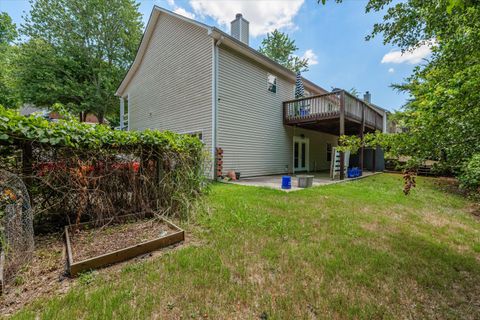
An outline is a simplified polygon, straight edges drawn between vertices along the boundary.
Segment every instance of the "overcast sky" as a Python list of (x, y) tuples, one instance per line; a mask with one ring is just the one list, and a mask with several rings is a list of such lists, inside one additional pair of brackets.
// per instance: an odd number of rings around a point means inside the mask
[[(228, 32), (230, 21), (234, 19), (236, 13), (243, 13), (244, 18), (250, 21), (250, 45), (257, 49), (266, 33), (277, 28), (287, 33), (294, 39), (299, 49), (296, 55), (310, 58), (310, 70), (302, 75), (328, 90), (337, 87), (347, 89), (355, 88), (362, 94), (367, 90), (371, 92), (373, 102), (389, 110), (399, 109), (409, 97), (388, 87), (393, 83), (399, 83), (410, 74), (413, 68), (429, 56), (430, 50), (426, 47), (422, 47), (412, 53), (403, 54), (395, 47), (383, 45), (381, 37), (367, 42), (363, 39), (372, 29), (374, 22), (381, 22), (382, 14), (364, 14), (366, 1), (360, 0), (345, 0), (340, 5), (331, 0), (325, 5), (317, 4), (317, 0), (277, 0), (273, 1), (245, 0), (142, 0), (140, 8), (145, 25), (154, 5), (160, 6), (210, 25), (214, 25)], [(30, 6), (28, 0), (0, 0), (0, 11), (7, 11), (17, 25), (22, 24), (24, 14), (29, 12)]]

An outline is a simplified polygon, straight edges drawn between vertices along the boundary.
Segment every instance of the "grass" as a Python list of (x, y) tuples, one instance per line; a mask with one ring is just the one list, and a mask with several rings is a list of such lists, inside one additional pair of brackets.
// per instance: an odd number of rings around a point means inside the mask
[(233, 319), (387, 318), (480, 319), (480, 221), (466, 211), (470, 204), (467, 200), (440, 190), (433, 179), (419, 179), (417, 187), (410, 196), (402, 195), (401, 176), (384, 174), (352, 182), (287, 193), (269, 189), (220, 184), (215, 184), (207, 197), (208, 209), (196, 217), (196, 223), (183, 226), (199, 243), (142, 262), (128, 263), (118, 272), (101, 272), (94, 277), (87, 275), (88, 281), (81, 281), (64, 296), (52, 297), (37, 302), (16, 314), (14, 319), (31, 319), (37, 317), (44, 319), (143, 319), (147, 318), (168, 319), (188, 318)]

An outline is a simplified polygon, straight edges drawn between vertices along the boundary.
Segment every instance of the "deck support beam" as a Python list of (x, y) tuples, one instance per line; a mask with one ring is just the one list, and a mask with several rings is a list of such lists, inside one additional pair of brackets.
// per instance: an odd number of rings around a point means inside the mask
[(361, 175), (363, 175), (364, 159), (364, 148), (363, 144), (364, 142), (365, 122), (365, 106), (366, 105), (362, 104), (362, 118), (360, 130), (360, 136), (361, 142), (362, 144), (360, 148), (359, 161), (359, 166), (361, 171)]
[[(339, 136), (341, 136), (345, 134), (345, 93), (343, 90), (340, 94), (340, 117), (339, 122), (340, 120)], [(345, 178), (345, 156), (344, 152), (340, 152), (340, 180), (344, 180)]]

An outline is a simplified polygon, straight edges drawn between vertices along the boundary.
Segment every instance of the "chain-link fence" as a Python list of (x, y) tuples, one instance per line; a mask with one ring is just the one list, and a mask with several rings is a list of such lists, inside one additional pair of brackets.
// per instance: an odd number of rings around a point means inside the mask
[(33, 211), (30, 204), (30, 200), (26, 186), (20, 178), (16, 175), (7, 171), (0, 169), (0, 250), (2, 258), (2, 264), (0, 270), (4, 274), (0, 274), (2, 287), (14, 278), (21, 267), (30, 261), (33, 256), (34, 242), (33, 219)]

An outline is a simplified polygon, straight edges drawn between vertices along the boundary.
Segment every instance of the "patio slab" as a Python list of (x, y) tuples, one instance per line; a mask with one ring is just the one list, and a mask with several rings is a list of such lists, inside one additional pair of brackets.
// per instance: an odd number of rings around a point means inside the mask
[[(263, 176), (243, 178), (237, 181), (221, 181), (227, 183), (241, 185), (245, 186), (266, 187), (287, 192), (296, 191), (306, 189), (304, 188), (299, 188), (298, 185), (297, 175), (292, 175), (292, 184), (291, 189), (281, 189), (281, 180), (283, 175), (272, 175), (268, 176)], [(314, 175), (313, 183), (312, 187), (327, 185), (355, 180), (360, 179), (381, 173), (382, 172), (370, 172), (366, 171), (368, 172), (363, 172), (363, 176), (355, 178), (345, 178), (345, 180), (332, 180), (330, 177), (328, 172), (312, 173), (308, 173), (307, 175)], [(301, 175), (306, 175), (304, 174), (298, 174)]]

